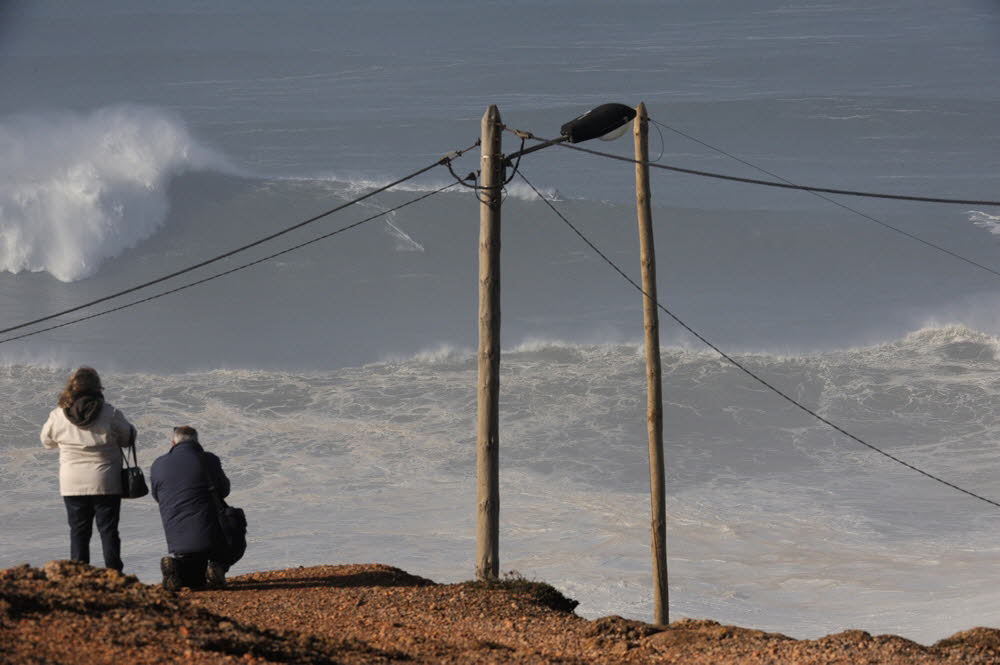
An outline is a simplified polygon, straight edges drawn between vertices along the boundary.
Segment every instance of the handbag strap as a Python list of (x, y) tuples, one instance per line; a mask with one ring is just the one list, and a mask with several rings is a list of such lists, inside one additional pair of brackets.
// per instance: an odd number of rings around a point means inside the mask
[(130, 468), (128, 460), (129, 451), (131, 451), (133, 462), (131, 466), (138, 467), (136, 444), (137, 431), (134, 426), (130, 426), (129, 443), (124, 447), (125, 451), (122, 457), (122, 468)]

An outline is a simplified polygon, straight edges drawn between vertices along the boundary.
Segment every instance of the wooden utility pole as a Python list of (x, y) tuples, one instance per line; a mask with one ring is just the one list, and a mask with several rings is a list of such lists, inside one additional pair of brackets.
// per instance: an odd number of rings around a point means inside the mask
[(504, 173), (502, 151), (502, 126), (497, 106), (491, 104), (481, 120), (481, 189), (477, 190), (480, 200), (479, 271), (479, 315), (477, 426), (477, 538), (476, 575), (478, 579), (496, 579), (499, 574), (499, 428), (498, 419), (500, 347), (500, 235), (502, 188)]
[(650, 479), (651, 521), (651, 545), (653, 565), (654, 600), (654, 623), (664, 625), (669, 623), (666, 553), (666, 522), (661, 371), (657, 301), (656, 272), (651, 210), (648, 159), (648, 117), (644, 103), (639, 103), (634, 121), (634, 130), (637, 216), (639, 233), (642, 286), (644, 292), (643, 305), (647, 386), (647, 425)]

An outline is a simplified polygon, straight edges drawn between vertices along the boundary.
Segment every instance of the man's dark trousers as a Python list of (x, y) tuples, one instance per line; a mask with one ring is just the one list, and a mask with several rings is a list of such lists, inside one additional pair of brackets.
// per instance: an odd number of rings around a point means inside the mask
[(119, 571), (123, 569), (120, 551), (121, 545), (118, 529), (121, 503), (121, 497), (117, 495), (84, 495), (80, 496), (64, 496), (71, 536), (71, 559), (90, 564), (90, 543), (95, 517), (102, 544), (105, 566)]

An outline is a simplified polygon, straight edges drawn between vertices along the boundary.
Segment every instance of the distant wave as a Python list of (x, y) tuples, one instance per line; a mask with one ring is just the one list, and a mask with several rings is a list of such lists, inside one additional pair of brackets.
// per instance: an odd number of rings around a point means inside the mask
[[(993, 362), (1000, 359), (1000, 337), (976, 330), (961, 324), (939, 324), (926, 326), (893, 340), (867, 346), (803, 354), (783, 354), (759, 351), (734, 351), (732, 355), (744, 359), (752, 359), (755, 365), (815, 361), (822, 364), (835, 363), (873, 362), (900, 367), (932, 367), (933, 363), (960, 360), (968, 362)], [(620, 340), (601, 342), (573, 342), (557, 339), (538, 338), (523, 341), (502, 349), (505, 359), (544, 363), (551, 362), (582, 362), (589, 359), (614, 357), (623, 360), (641, 362), (645, 355), (642, 341)], [(374, 365), (383, 364), (453, 365), (475, 360), (475, 349), (442, 344), (410, 355), (390, 355)], [(666, 345), (661, 346), (663, 357), (685, 362), (708, 362), (713, 365), (726, 364), (716, 352), (704, 346)]]
[[(356, 196), (387, 185), (397, 178), (354, 177), (340, 173), (309, 177), (298, 176), (281, 178), (286, 181), (325, 182), (341, 196)], [(392, 187), (389, 191), (424, 193), (436, 190), (446, 186), (452, 182), (456, 186), (450, 191), (455, 192), (472, 193), (472, 188), (459, 186), (449, 175), (448, 179), (418, 180), (408, 181)], [(532, 189), (523, 183), (514, 181), (505, 186), (506, 196), (527, 201), (535, 201), (539, 198)], [(540, 187), (539, 190), (544, 198), (551, 201), (560, 201), (564, 198), (557, 189)]]
[(197, 143), (180, 120), (162, 110), (121, 104), (85, 114), (62, 112), (12, 116), (0, 120), (0, 206), (0, 269), (14, 273), (46, 271), (63, 282), (77, 281), (95, 273), (101, 263), (140, 243), (161, 227), (168, 210), (166, 190), (172, 177), (184, 171), (202, 169), (231, 170), (222, 157)]

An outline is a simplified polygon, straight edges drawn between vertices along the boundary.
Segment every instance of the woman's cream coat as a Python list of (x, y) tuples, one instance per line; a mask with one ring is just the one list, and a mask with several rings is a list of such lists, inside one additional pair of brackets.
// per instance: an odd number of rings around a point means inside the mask
[(78, 427), (69, 421), (61, 408), (53, 409), (41, 432), (41, 441), (43, 446), (50, 449), (60, 448), (60, 493), (64, 496), (91, 495), (118, 495), (122, 493), (121, 478), (122, 455), (121, 448), (129, 444), (133, 426), (120, 411), (106, 402), (96, 420), (86, 428)]

